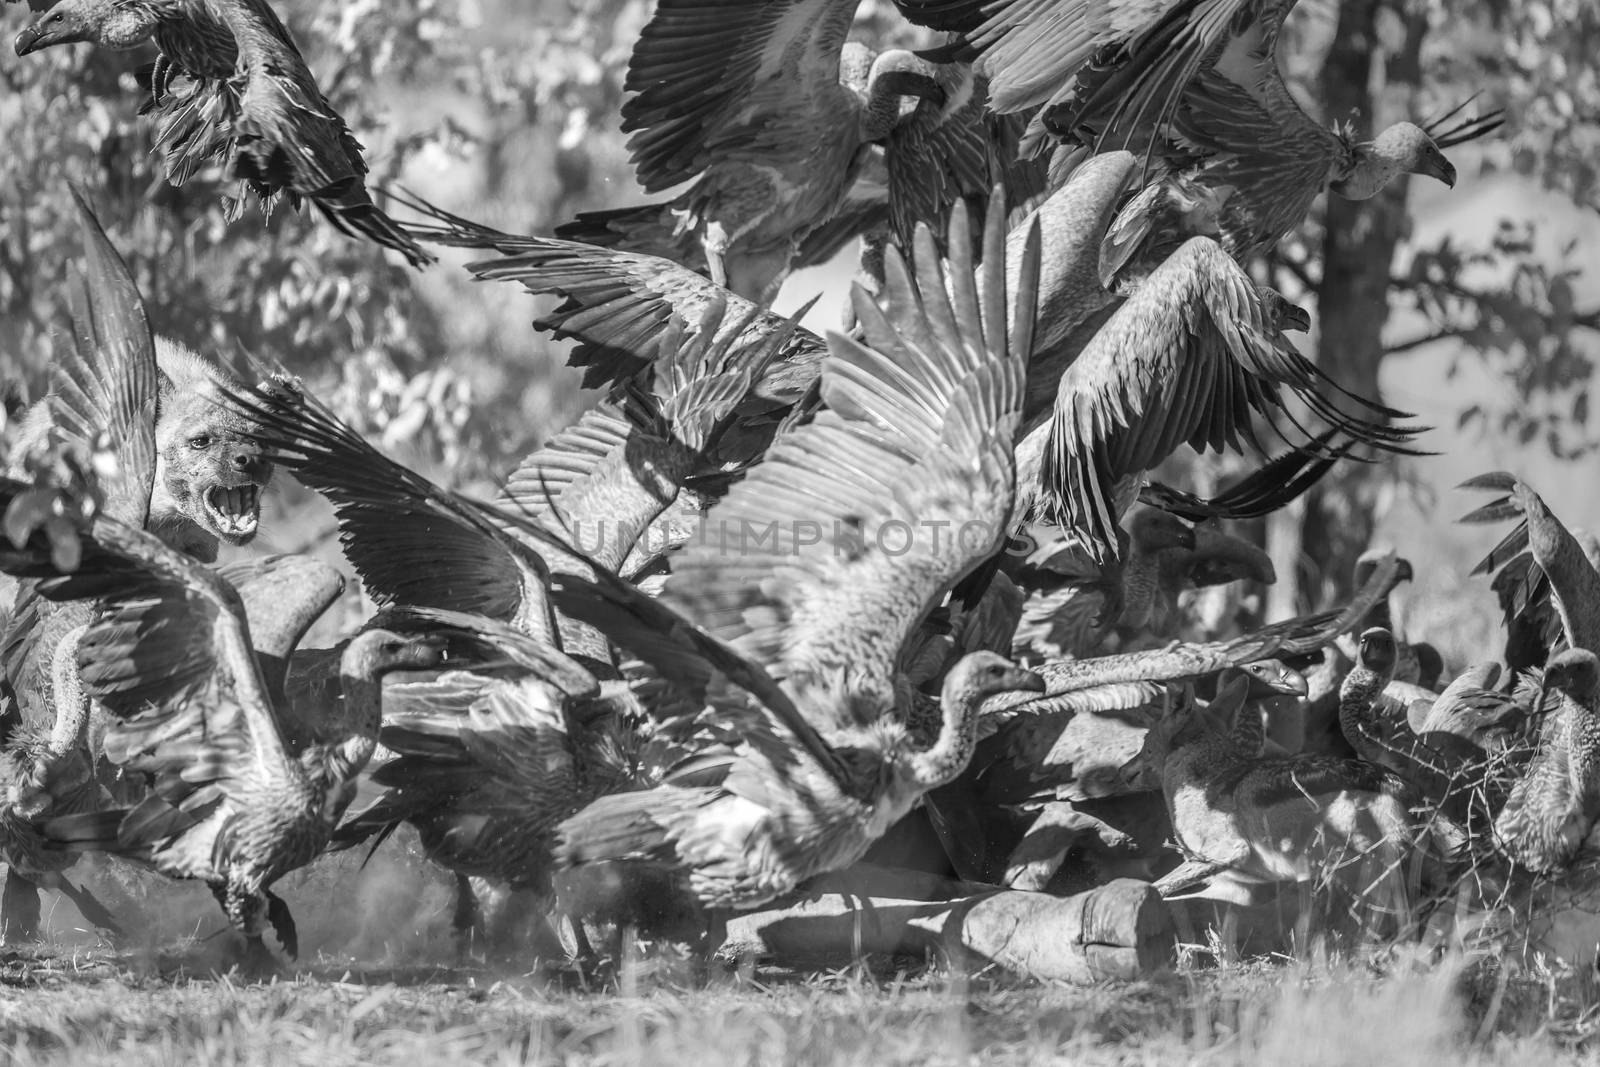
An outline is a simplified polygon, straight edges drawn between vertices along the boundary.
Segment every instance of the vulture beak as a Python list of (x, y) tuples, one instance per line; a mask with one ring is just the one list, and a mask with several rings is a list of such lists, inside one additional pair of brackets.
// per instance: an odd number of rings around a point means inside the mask
[(14, 46), (16, 55), (20, 57), (24, 57), (37, 50), (48, 45), (47, 36), (39, 27), (37, 23), (24, 28), (17, 35)]
[(1453, 188), (1456, 181), (1456, 170), (1440, 149), (1430, 144), (1425, 146), (1418, 162), (1416, 173), (1435, 178), (1447, 186)]
[(1281, 313), (1279, 327), (1283, 331), (1293, 330), (1304, 333), (1309, 332), (1311, 324), (1311, 318), (1308, 311), (1298, 305), (1286, 303)]
[(1016, 672), (1013, 689), (1017, 690), (1044, 693), (1048, 691), (1048, 687), (1044, 678), (1036, 672), (1019, 668)]
[(60, 12), (55, 12), (41, 17), (20, 31), (15, 39), (14, 48), (17, 56), (22, 57), (57, 44), (67, 43), (74, 38), (69, 37), (70, 21)]
[(917, 71), (909, 70), (889, 70), (879, 76), (878, 85), (894, 95), (916, 97), (930, 100), (937, 106), (941, 108), (945, 105), (947, 98), (944, 88), (933, 78)]
[(1303, 673), (1292, 669), (1286, 669), (1279, 680), (1280, 687), (1284, 690), (1286, 695), (1292, 695), (1304, 699), (1309, 693), (1309, 685)]

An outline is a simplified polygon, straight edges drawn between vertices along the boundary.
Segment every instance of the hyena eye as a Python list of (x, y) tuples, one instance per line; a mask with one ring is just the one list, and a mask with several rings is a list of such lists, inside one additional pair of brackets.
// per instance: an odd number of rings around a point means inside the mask
[(188, 442), (191, 448), (198, 450), (202, 450), (209, 447), (212, 439), (209, 435), (203, 434), (199, 434), (190, 438)]

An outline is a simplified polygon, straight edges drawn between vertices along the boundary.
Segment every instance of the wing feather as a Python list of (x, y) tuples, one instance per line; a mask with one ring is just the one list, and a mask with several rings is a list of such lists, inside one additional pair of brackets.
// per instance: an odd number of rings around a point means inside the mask
[(1263, 294), (1242, 270), (1213, 240), (1193, 237), (1142, 282), (1061, 377), (1043, 455), (1041, 496), (1043, 517), (1085, 537), (1089, 550), (1114, 559), (1118, 556), (1113, 490), (1119, 479), (1149, 471), (1185, 442), (1197, 450), (1251, 447), (1260, 452), (1251, 424), (1254, 417), (1292, 417), (1284, 394), (1291, 394), (1339, 431), (1377, 447), (1405, 451), (1401, 443), (1417, 430), (1369, 421), (1339, 410), (1326, 393), (1333, 385), (1269, 323)]
[[(826, 408), (814, 421), (787, 434), (717, 508), (708, 538), (684, 551), (662, 596), (699, 624), (768, 668), (821, 723), (875, 716), (895, 704), (894, 674), (903, 640), (945, 591), (993, 550), (1006, 532), (994, 517), (1008, 514), (1015, 481), (1011, 453), (1018, 422), (1027, 352), (1007, 346), (1003, 253), (986, 258), (982, 288), (974, 277), (969, 242), (952, 241), (946, 270), (940, 271), (932, 235), (924, 229), (918, 233), (914, 273), (892, 249), (886, 258), (885, 306), (881, 309), (858, 291), (854, 297), (865, 343), (831, 334), (821, 385)], [(1003, 217), (998, 197), (992, 198), (988, 243), (1000, 248)], [(1022, 273), (1037, 273), (1037, 237), (1033, 235)], [(964, 207), (952, 217), (951, 233), (968, 233)], [(1018, 323), (1031, 319), (1032, 307), (1017, 307)], [(983, 530), (962, 545), (956, 532)], [(837, 688), (848, 666), (847, 700)]]
[(622, 106), (623, 132), (632, 134), (628, 146), (644, 190), (654, 193), (691, 179), (711, 163), (747, 153), (760, 162), (760, 146), (792, 147), (810, 132), (805, 124), (816, 113), (796, 104), (801, 100), (823, 107), (840, 93), (840, 55), (858, 0), (660, 0), (631, 55), (624, 90), (634, 95)]
[(109, 437), (117, 461), (115, 473), (101, 479), (106, 512), (137, 528), (145, 524), (155, 480), (155, 424), (159, 380), (153, 338), (140, 296), (129, 271), (79, 190), (71, 189), (79, 214), (85, 253), (84, 268), (69, 279), (69, 294), (73, 307), (75, 352), (55, 366), (51, 403), (56, 427), (87, 453), (101, 434)]

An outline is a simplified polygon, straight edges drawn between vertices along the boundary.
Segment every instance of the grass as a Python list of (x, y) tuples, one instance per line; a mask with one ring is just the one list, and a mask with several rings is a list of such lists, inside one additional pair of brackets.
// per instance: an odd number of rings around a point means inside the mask
[(549, 979), (431, 966), (368, 968), (327, 957), (265, 984), (206, 974), (189, 949), (129, 956), (98, 949), (12, 951), (0, 957), (0, 1055), (14, 1064), (187, 1064), (551, 1063), (680, 1065), (855, 1064), (1180, 1064), (1522, 1064), (1593, 1061), (1594, 985), (1586, 976), (1502, 972), (1487, 960), (1415, 964), (1400, 956), (1302, 962), (1258, 962), (1211, 969), (1186, 966), (1147, 981), (1087, 988), (1032, 984), (919, 969), (808, 975), (761, 972), (745, 984), (728, 977), (700, 987), (646, 965), (603, 987), (585, 989), (571, 976)]
[[(88, 860), (71, 871), (127, 922), (128, 935), (115, 949), (84, 932), (72, 906), (47, 893), (45, 945), (0, 952), (0, 1064), (309, 1064), (559, 1063), (705, 1067), (747, 1065), (1143, 1064), (1533, 1064), (1600, 1061), (1600, 1001), (1592, 974), (1533, 964), (1514, 973), (1488, 954), (1425, 958), (1397, 950), (1340, 953), (1315, 944), (1301, 960), (1237, 961), (1217, 943), (1185, 947), (1177, 970), (1143, 981), (1086, 988), (1017, 981), (991, 971), (966, 975), (903, 959), (832, 974), (761, 969), (744, 984), (730, 977), (701, 985), (680, 956), (658, 954), (611, 980), (585, 982), (566, 971), (540, 976), (452, 966), (451, 882), (419, 856), (404, 832), (364, 865), (354, 853), (330, 856), (278, 883), (299, 921), (305, 961), (266, 984), (215, 973), (230, 942), (219, 910), (204, 889), (148, 876), (111, 860)], [(1189, 936), (1216, 941), (1199, 922)]]

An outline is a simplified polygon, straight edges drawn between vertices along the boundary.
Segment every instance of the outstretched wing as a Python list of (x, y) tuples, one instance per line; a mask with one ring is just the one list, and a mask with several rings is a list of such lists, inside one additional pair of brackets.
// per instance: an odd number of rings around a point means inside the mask
[[(96, 599), (101, 609), (78, 644), (78, 670), (85, 691), (119, 717), (104, 741), (108, 758), (126, 767), (155, 775), (157, 790), (182, 812), (193, 815), (227, 795), (238, 799), (258, 759), (285, 759), (284, 743), (265, 682), (256, 663), (243, 603), (223, 577), (147, 533), (107, 516), (98, 516), (79, 527), (84, 554), (76, 569), (64, 574), (52, 565), (44, 534), (36, 534), (26, 546), (31, 559), (6, 558), (0, 561), (10, 573), (39, 578), (38, 593), (52, 600)], [(0, 480), (0, 509), (27, 485), (10, 479)]]
[(870, 719), (897, 705), (895, 682), (901, 645), (931, 607), (962, 575), (998, 549), (1015, 486), (1012, 453), (1032, 332), (1038, 263), (1037, 236), (1031, 238), (1016, 293), (1014, 328), (1007, 326), (1003, 206), (998, 195), (991, 200), (981, 284), (973, 273), (965, 207), (952, 213), (949, 260), (942, 269), (929, 232), (917, 232), (915, 281), (892, 249), (887, 258), (886, 311), (857, 290), (855, 302), (866, 344), (832, 334), (821, 385), (826, 409), (809, 424), (789, 432), (715, 510), (706, 536), (677, 560), (663, 596), (695, 621), (780, 677), (799, 705), (821, 723)]
[(840, 55), (858, 0), (660, 0), (630, 59), (624, 89), (634, 94), (622, 107), (622, 132), (633, 134), (628, 144), (640, 184), (651, 193), (685, 182), (714, 162), (743, 157), (757, 160), (772, 149), (789, 150), (816, 132), (807, 125), (818, 120), (840, 121), (834, 111), (841, 96)]
[(158, 378), (154, 341), (140, 296), (129, 271), (80, 192), (74, 186), (72, 193), (79, 215), (85, 254), (84, 266), (69, 277), (69, 297), (72, 301), (75, 352), (56, 365), (50, 402), (57, 428), (86, 454), (102, 434), (107, 437), (116, 460), (115, 469), (100, 476), (106, 513), (136, 527), (144, 527), (155, 480), (155, 431)]
[[(436, 223), (407, 227), (420, 239), (444, 245), (498, 251), (504, 258), (469, 263), (466, 268), (480, 279), (518, 282), (535, 295), (555, 294), (564, 300), (552, 313), (534, 320), (535, 328), (578, 341), (569, 363), (584, 370), (584, 388), (623, 383), (639, 376), (671, 351), (663, 343), (675, 326), (685, 339), (693, 339), (709, 308), (720, 301), (726, 310), (719, 322), (719, 343), (733, 337), (735, 348), (756, 351), (771, 336), (788, 331), (785, 320), (676, 263), (655, 257), (544, 237), (510, 235), (457, 216), (414, 197), (396, 197), (403, 203), (430, 216)], [(821, 337), (797, 329), (751, 387), (755, 398), (786, 406), (797, 401), (815, 380), (825, 349)]]
[[(1119, 115), (1145, 117), (1144, 124), (1159, 123), (1170, 111), (1181, 91), (1228, 32), (1232, 20), (1251, 0), (997, 0), (983, 5), (983, 24), (965, 34), (968, 47), (982, 54), (982, 67), (990, 76), (994, 110), (1004, 113), (1030, 110), (1043, 105), (1078, 107), (1110, 95), (1120, 99)], [(929, 6), (928, 0), (907, 0), (910, 7)]]
[(706, 307), (691, 329), (669, 324), (660, 338), (664, 353), (652, 364), (653, 395), (637, 384), (624, 389), (620, 398), (603, 402), (518, 465), (500, 495), (498, 503), (551, 519), (610, 571), (618, 570), (641, 535), (676, 498), (681, 485), (708, 462), (702, 457), (718, 443), (750, 393), (752, 385), (790, 339), (799, 313), (785, 322), (786, 329), (747, 342), (752, 319), (766, 313), (752, 307), (745, 321), (723, 329), (726, 304), (718, 299)]
[[(1117, 311), (1061, 377), (1041, 470), (1041, 511), (1046, 519), (1085, 536), (1092, 551), (1114, 558), (1118, 555), (1113, 497), (1119, 479), (1149, 471), (1186, 442), (1197, 450), (1249, 446), (1262, 453), (1251, 423), (1256, 416), (1294, 418), (1285, 393), (1300, 399), (1313, 413), (1343, 433), (1378, 447), (1400, 452), (1416, 429), (1389, 426), (1344, 413), (1327, 395), (1338, 388), (1281, 336), (1271, 319), (1266, 296), (1220, 246), (1206, 238), (1192, 238), (1157, 268)], [(1380, 417), (1405, 418), (1404, 414), (1362, 401)]]
[(367, 239), (402, 253), (413, 266), (421, 267), (433, 261), (403, 229), (374, 204), (364, 184), (367, 170), (360, 146), (343, 118), (326, 99), (290, 34), (266, 0), (211, 0), (212, 8), (233, 35), (238, 51), (239, 68), (234, 80), (242, 85), (232, 122), (235, 141), (233, 168), (236, 176), (273, 192), (282, 190), (310, 199), (329, 222), (352, 238)]
[[(1460, 488), (1490, 490), (1505, 495), (1462, 518), (1461, 522), (1474, 523), (1520, 519), (1518, 523), (1472, 571), (1473, 575), (1493, 573), (1508, 627), (1523, 619), (1540, 628), (1548, 644), (1554, 636), (1564, 636), (1571, 647), (1600, 651), (1600, 572), (1577, 540), (1532, 488), (1507, 473), (1491, 473), (1469, 480)], [(1552, 614), (1560, 621), (1561, 634), (1554, 634)]]

